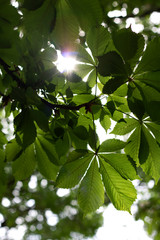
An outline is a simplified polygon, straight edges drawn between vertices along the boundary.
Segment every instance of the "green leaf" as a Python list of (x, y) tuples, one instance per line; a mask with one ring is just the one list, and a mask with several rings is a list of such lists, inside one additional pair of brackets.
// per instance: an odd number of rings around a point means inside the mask
[(56, 20), (54, 29), (52, 35), (51, 40), (59, 47), (63, 49), (61, 50), (65, 52), (70, 51), (74, 51), (73, 44), (78, 37), (79, 33), (79, 26), (77, 20), (77, 19), (73, 13), (73, 12), (67, 1), (63, 0), (59, 0), (57, 3), (56, 10)]
[(159, 66), (160, 58), (160, 54), (159, 56), (160, 48), (160, 38), (158, 37), (156, 37), (148, 44), (143, 56), (136, 70), (135, 71), (135, 75), (140, 74), (146, 72), (152, 71), (156, 71), (160, 70), (160, 64)]
[(93, 154), (87, 154), (80, 156), (80, 158), (77, 157), (76, 160), (74, 157), (74, 160), (66, 163), (67, 164), (64, 164), (60, 170), (59, 174), (56, 181), (56, 186), (62, 188), (71, 188), (77, 185), (85, 173), (87, 169), (89, 164), (93, 157)]
[(107, 30), (107, 29), (102, 26), (97, 26), (99, 27), (94, 27), (90, 29), (87, 33), (87, 43), (92, 52), (93, 55), (96, 56), (100, 56), (104, 54), (105, 54), (107, 47), (108, 44), (110, 39), (110, 34)]
[(107, 194), (113, 204), (118, 210), (122, 210), (130, 212), (130, 208), (133, 203), (135, 200), (137, 195), (134, 187), (130, 181), (123, 178), (121, 176), (111, 165), (101, 159), (100, 162), (100, 173), (101, 171), (103, 181), (106, 191)]
[(0, 132), (0, 147), (1, 147), (8, 142), (7, 141), (7, 140), (4, 133), (1, 131)]
[(95, 85), (97, 81), (97, 73), (95, 68), (93, 71), (91, 71), (87, 79), (87, 80), (89, 87), (93, 88)]
[(101, 24), (103, 19), (103, 12), (99, 1), (97, 0), (88, 1), (84, 0), (79, 1), (69, 0), (68, 1), (69, 3), (73, 10), (73, 11), (77, 18), (80, 24), (80, 27), (86, 31), (93, 26), (96, 26)]
[(40, 173), (46, 177), (48, 179), (50, 179), (54, 181), (56, 178), (59, 168), (59, 167), (53, 164), (49, 159), (47, 154), (43, 148), (39, 140), (37, 139), (35, 143), (36, 154), (36, 158), (37, 160), (38, 166)]
[(91, 127), (89, 127), (89, 137), (88, 142), (91, 148), (96, 151), (98, 149), (99, 145), (99, 139), (97, 134), (93, 128)]
[(131, 111), (141, 120), (143, 117), (145, 112), (145, 108), (143, 100), (139, 90), (132, 82), (130, 84), (129, 82), (128, 89), (128, 94), (127, 92), (128, 98), (127, 96), (128, 105)]
[(80, 62), (89, 64), (93, 65), (92, 66), (91, 65), (92, 69), (94, 64), (95, 66), (95, 63), (91, 56), (88, 52), (82, 45), (78, 44), (77, 44), (76, 48), (77, 56), (77, 60)]
[(79, 138), (83, 140), (89, 139), (88, 138), (88, 134), (87, 129), (83, 126), (77, 126), (77, 127), (73, 129), (74, 134)]
[(160, 92), (159, 92), (153, 88), (139, 81), (135, 81), (135, 83), (139, 90), (143, 98), (144, 103), (146, 111), (150, 116), (153, 121), (160, 121)]
[(78, 195), (78, 202), (81, 208), (85, 214), (92, 212), (99, 208), (104, 202), (104, 188), (102, 183), (101, 176), (99, 172), (98, 165), (96, 158), (94, 158), (94, 159), (91, 164), (91, 165), (88, 170), (81, 183), (79, 188)]
[(15, 123), (17, 133), (15, 134), (19, 133), (22, 134), (22, 145), (24, 149), (34, 142), (37, 134), (35, 125), (33, 121), (32, 112), (30, 109), (24, 109), (19, 115), (18, 114), (14, 120), (14, 125)]
[(117, 49), (120, 53), (127, 64), (129, 64), (132, 69), (134, 69), (134, 68), (142, 54), (144, 47), (144, 39), (142, 35), (141, 34), (137, 34), (134, 32), (132, 32), (131, 28), (127, 28), (129, 29), (122, 29), (113, 33), (113, 36), (112, 36), (114, 44)]
[(139, 166), (139, 152), (141, 137), (141, 126), (139, 125), (134, 131), (129, 138), (127, 142), (127, 145), (125, 147), (125, 153), (128, 155), (136, 162), (137, 166)]
[[(23, 22), (24, 20), (25, 27), (29, 36), (33, 35), (32, 36), (33, 40), (36, 35), (34, 35), (38, 33), (39, 36), (44, 36), (48, 35), (51, 31), (53, 26), (52, 25), (55, 19), (55, 10), (53, 1), (47, 0), (42, 3), (41, 7), (40, 7), (33, 11), (24, 11), (23, 18)], [(38, 42), (37, 44), (39, 44)]]
[(115, 92), (113, 91), (115, 91), (126, 82), (126, 79), (123, 77), (117, 76), (119, 77), (114, 77), (108, 80), (105, 84), (103, 88), (103, 93), (106, 94), (111, 94)]
[(124, 148), (126, 146), (126, 142), (120, 141), (122, 140), (114, 139), (108, 139), (106, 140), (100, 145), (99, 152), (112, 152), (117, 151)]
[(80, 94), (75, 96), (74, 96), (72, 100), (73, 100), (73, 102), (77, 104), (77, 105), (90, 102), (92, 100), (96, 97), (90, 94)]
[(17, 144), (16, 139), (14, 139), (7, 143), (5, 154), (6, 152), (6, 158), (8, 162), (14, 161), (17, 157), (20, 152), (21, 154), (22, 149), (18, 143)]
[(148, 143), (149, 149), (148, 157), (146, 161), (145, 162), (141, 164), (141, 166), (144, 172), (154, 178), (156, 182), (157, 183), (160, 177), (160, 163), (159, 159), (160, 153), (160, 148), (155, 139), (152, 135), (147, 129), (147, 128), (143, 126), (142, 129), (143, 132)]
[(145, 122), (145, 125), (151, 130), (155, 137), (158, 142), (160, 142), (160, 125), (157, 124), (153, 122)]
[(14, 161), (12, 165), (13, 171), (13, 175), (15, 176), (16, 180), (23, 180), (27, 178), (32, 174), (35, 169), (36, 165), (36, 162), (34, 150), (34, 145), (32, 144), (24, 150), (20, 156)]
[(146, 72), (142, 74), (138, 75), (135, 75), (134, 79), (137, 80), (138, 80), (153, 88), (154, 88), (158, 91), (160, 92), (160, 71), (155, 71), (157, 72)]
[(103, 76), (124, 76), (122, 77), (127, 78), (127, 74), (125, 65), (121, 57), (117, 52), (113, 51), (105, 54), (103, 56), (99, 56), (98, 59), (99, 62), (98, 67), (98, 72)]
[(56, 61), (57, 59), (57, 52), (55, 48), (51, 47), (47, 47), (46, 49), (45, 47), (45, 50), (41, 52), (40, 59), (41, 57), (42, 61), (50, 61), (52, 63)]
[(124, 119), (118, 122), (115, 126), (111, 133), (112, 134), (120, 135), (124, 135), (131, 132), (134, 129), (138, 126), (138, 121), (136, 119), (132, 118), (124, 118)]
[(133, 163), (129, 157), (127, 155), (123, 154), (99, 154), (100, 158), (102, 158), (109, 164), (124, 178), (132, 180), (137, 179), (139, 179), (138, 175), (137, 175), (135, 167)]
[(52, 139), (48, 139), (44, 137), (46, 136), (42, 135), (38, 135), (37, 137), (40, 144), (41, 144), (41, 148), (43, 148), (43, 150), (46, 154), (48, 158), (53, 164), (57, 165), (61, 164), (59, 162), (59, 158), (57, 153), (56, 150), (55, 144)]
[(104, 109), (103, 109), (100, 116), (100, 122), (101, 126), (105, 129), (106, 132), (106, 134), (111, 125), (111, 121), (110, 118), (106, 113)]
[(34, 121), (36, 121), (36, 122), (39, 127), (40, 128), (44, 131), (48, 131), (49, 130), (48, 119), (46, 115), (46, 113), (45, 115), (42, 111), (36, 110), (32, 110), (31, 113)]

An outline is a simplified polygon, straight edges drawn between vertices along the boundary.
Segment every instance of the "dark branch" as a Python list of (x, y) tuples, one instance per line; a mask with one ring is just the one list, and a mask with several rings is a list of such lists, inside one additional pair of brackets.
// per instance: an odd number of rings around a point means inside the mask
[(7, 74), (9, 74), (12, 78), (13, 80), (17, 82), (18, 86), (24, 88), (25, 86), (24, 82), (16, 75), (15, 76), (14, 71), (10, 70), (10, 66), (1, 58), (0, 59), (0, 65), (3, 67)]
[(87, 108), (86, 109), (87, 112), (90, 108), (90, 106), (94, 103), (92, 102), (96, 100), (95, 99), (90, 101), (86, 103), (81, 104), (76, 106), (67, 105), (59, 104), (53, 104), (41, 98), (41, 101), (46, 105), (52, 109), (55, 110), (55, 109), (59, 109), (74, 110), (76, 111), (83, 107)]

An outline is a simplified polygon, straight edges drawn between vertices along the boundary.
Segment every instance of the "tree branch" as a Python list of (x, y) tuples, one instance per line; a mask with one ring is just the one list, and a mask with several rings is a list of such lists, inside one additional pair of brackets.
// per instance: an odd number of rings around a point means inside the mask
[(85, 108), (87, 112), (90, 111), (90, 106), (94, 103), (92, 102), (96, 100), (94, 99), (86, 103), (81, 104), (76, 106), (67, 105), (59, 104), (53, 104), (49, 102), (44, 99), (41, 98), (41, 101), (46, 105), (52, 109), (54, 110), (58, 108), (59, 109), (74, 110), (76, 110), (74, 111), (81, 109), (79, 108), (85, 107)]

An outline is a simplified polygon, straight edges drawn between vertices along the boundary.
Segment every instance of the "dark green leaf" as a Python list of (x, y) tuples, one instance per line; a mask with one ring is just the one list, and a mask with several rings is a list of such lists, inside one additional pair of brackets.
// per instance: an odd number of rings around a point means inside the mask
[(127, 78), (126, 68), (124, 63), (122, 59), (118, 53), (114, 51), (110, 52), (109, 52), (102, 56), (98, 57), (99, 64), (98, 65), (98, 72), (103, 76), (124, 76), (122, 77)]

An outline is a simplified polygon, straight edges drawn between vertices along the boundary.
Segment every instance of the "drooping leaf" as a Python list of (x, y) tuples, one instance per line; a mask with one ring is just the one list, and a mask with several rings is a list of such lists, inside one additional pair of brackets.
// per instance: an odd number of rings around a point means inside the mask
[(38, 167), (39, 170), (42, 175), (43, 175), (48, 179), (50, 179), (54, 181), (56, 178), (59, 168), (59, 167), (53, 164), (49, 159), (47, 154), (43, 148), (39, 140), (37, 139), (35, 143), (36, 156)]
[(112, 152), (117, 151), (124, 148), (126, 146), (126, 142), (120, 141), (122, 140), (114, 139), (109, 139), (105, 140), (105, 141), (101, 143), (99, 150), (99, 152)]
[(78, 184), (81, 179), (85, 173), (91, 160), (92, 160), (93, 156), (92, 154), (86, 154), (82, 156), (79, 158), (73, 160), (75, 161), (71, 161), (65, 164), (64, 165), (60, 170), (59, 174), (56, 181), (56, 185), (57, 187), (66, 188), (71, 188)]
[(104, 188), (102, 183), (101, 176), (99, 172), (98, 164), (96, 158), (94, 158), (94, 159), (91, 164), (91, 165), (88, 170), (81, 183), (79, 188), (78, 197), (78, 202), (80, 206), (85, 214), (91, 212), (95, 211), (97, 209), (103, 204), (104, 200)]
[(16, 180), (23, 180), (27, 178), (32, 174), (35, 169), (36, 165), (36, 162), (34, 150), (34, 145), (32, 144), (24, 150), (20, 156), (14, 161), (12, 165), (13, 171), (13, 175), (15, 176)]
[(47, 154), (49, 160), (54, 164), (59, 165), (60, 163), (59, 164), (59, 159), (58, 155), (56, 151), (55, 144), (52, 139), (48, 139), (44, 137), (46, 136), (42, 135), (39, 134), (37, 137), (41, 145), (41, 146), (46, 154)]
[(118, 210), (122, 210), (130, 212), (130, 208), (136, 198), (136, 191), (134, 187), (130, 181), (123, 178), (112, 166), (102, 159), (100, 159), (100, 173), (101, 171), (103, 181), (106, 191), (107, 194), (113, 204)]

